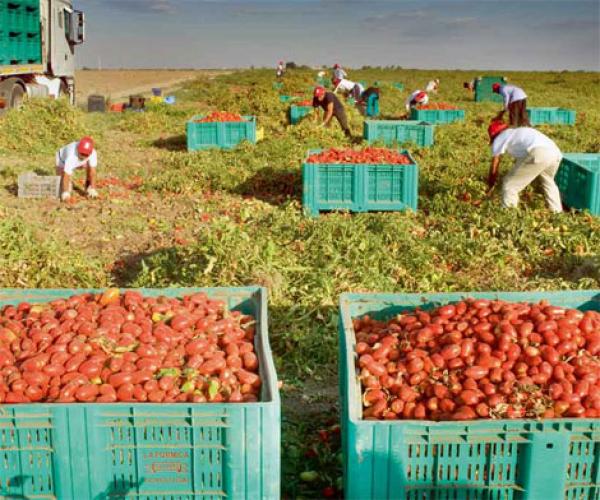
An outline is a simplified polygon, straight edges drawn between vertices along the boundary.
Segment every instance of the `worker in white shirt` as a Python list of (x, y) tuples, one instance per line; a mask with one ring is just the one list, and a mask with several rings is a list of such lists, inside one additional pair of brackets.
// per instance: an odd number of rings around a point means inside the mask
[(276, 75), (277, 78), (282, 78), (285, 72), (285, 65), (284, 61), (279, 61), (277, 66)]
[(351, 81), (347, 79), (333, 79), (334, 91), (334, 95), (339, 91), (347, 96), (351, 96), (355, 101), (359, 101), (365, 89), (360, 83), (356, 83)]
[(516, 86), (497, 83), (493, 83), (492, 88), (493, 92), (497, 93), (503, 97), (504, 107), (502, 111), (497, 115), (496, 119), (501, 120), (505, 112), (509, 111), (509, 122), (512, 127), (530, 126), (530, 124), (527, 112), (527, 105), (526, 100), (527, 96), (523, 90)]
[(440, 80), (439, 79), (435, 79), (430, 81), (429, 81), (426, 87), (425, 91), (429, 93), (437, 93), (439, 89)]
[(463, 88), (464, 88), (472, 92), (475, 91), (476, 83), (477, 79), (472, 79), (471, 81), (463, 83)]
[(528, 127), (510, 128), (506, 123), (495, 120), (490, 123), (488, 131), (493, 156), (489, 171), (488, 184), (490, 191), (495, 185), (498, 175), (498, 171), (502, 155), (507, 153), (515, 159), (514, 166), (504, 179), (502, 190), (502, 202), (504, 207), (517, 207), (519, 199), (519, 193), (535, 179), (539, 176), (547, 203), (551, 211), (557, 213), (563, 212), (559, 189), (554, 180), (562, 159), (562, 153), (556, 144), (547, 136), (535, 129)]
[(407, 99), (405, 104), (406, 106), (406, 112), (410, 112), (411, 108), (415, 107), (418, 105), (425, 105), (429, 102), (429, 98), (427, 93), (423, 91), (419, 90), (415, 90)]
[(56, 174), (61, 177), (61, 200), (66, 201), (70, 199), (72, 182), (71, 179), (76, 169), (86, 167), (86, 195), (91, 198), (95, 198), (99, 195), (95, 188), (95, 184), (96, 170), (98, 162), (97, 153), (94, 147), (94, 140), (90, 137), (85, 137), (80, 140), (69, 144), (60, 149), (56, 154)]
[(347, 72), (342, 68), (340, 64), (336, 63), (333, 67), (332, 78), (338, 80), (342, 80), (347, 78)]

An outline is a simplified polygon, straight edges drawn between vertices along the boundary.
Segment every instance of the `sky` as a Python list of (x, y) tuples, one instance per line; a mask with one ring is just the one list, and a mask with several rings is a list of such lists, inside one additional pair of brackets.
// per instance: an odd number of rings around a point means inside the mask
[(330, 65), (335, 61), (351, 68), (365, 65), (431, 69), (586, 70), (600, 71), (600, 0), (419, 0), (75, 0), (75, 7), (86, 12), (87, 41), (78, 51), (78, 66), (110, 68), (219, 68), (273, 66), (281, 59), (307, 65)]

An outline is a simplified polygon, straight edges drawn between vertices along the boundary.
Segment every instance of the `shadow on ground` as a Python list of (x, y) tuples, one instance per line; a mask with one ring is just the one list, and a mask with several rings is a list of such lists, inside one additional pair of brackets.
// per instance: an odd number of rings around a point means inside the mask
[(185, 134), (163, 138), (159, 138), (153, 142), (153, 146), (158, 148), (163, 149), (170, 151), (187, 151), (187, 138)]

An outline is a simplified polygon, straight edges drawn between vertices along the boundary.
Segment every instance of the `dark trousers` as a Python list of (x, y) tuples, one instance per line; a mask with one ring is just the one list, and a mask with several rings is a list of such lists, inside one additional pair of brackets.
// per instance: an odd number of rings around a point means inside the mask
[(529, 128), (530, 124), (528, 116), (527, 111), (526, 99), (516, 101), (512, 102), (508, 105), (509, 116), (509, 120), (510, 126), (515, 127), (525, 126)]
[(344, 132), (347, 137), (352, 137), (348, 124), (348, 122), (346, 114), (344, 110), (340, 110), (339, 112), (334, 112), (334, 115), (340, 126)]

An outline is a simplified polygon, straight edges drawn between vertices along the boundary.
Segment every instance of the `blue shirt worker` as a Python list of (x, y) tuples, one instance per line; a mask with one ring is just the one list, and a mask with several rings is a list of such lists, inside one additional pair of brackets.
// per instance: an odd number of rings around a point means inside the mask
[(496, 119), (500, 121), (503, 117), (505, 112), (509, 111), (509, 122), (512, 127), (529, 127), (530, 124), (527, 112), (527, 94), (520, 88), (513, 85), (503, 85), (499, 83), (494, 83), (492, 87), (492, 91), (503, 97), (504, 107), (502, 111), (497, 115)]

